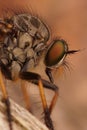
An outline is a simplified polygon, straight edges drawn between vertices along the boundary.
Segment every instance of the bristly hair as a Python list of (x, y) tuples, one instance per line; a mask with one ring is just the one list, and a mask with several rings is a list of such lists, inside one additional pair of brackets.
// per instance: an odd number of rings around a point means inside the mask
[(65, 70), (68, 70), (71, 74), (71, 67), (68, 61), (64, 61), (62, 65), (63, 66)]
[(25, 13), (33, 15), (33, 11), (32, 8), (31, 8), (27, 6), (24, 7), (20, 6), (22, 7), (16, 6), (12, 7), (7, 7), (2, 9), (3, 14), (3, 18), (8, 18), (14, 15), (22, 14), (26, 14)]
[(48, 28), (51, 29), (51, 28), (48, 24), (46, 19), (39, 14), (38, 14), (37, 10), (36, 12), (34, 8), (34, 11), (32, 7), (29, 3), (29, 7), (28, 5), (23, 6), (19, 7), (21, 6), (17, 6), (2, 8), (3, 19), (4, 18), (5, 19), (10, 18), (14, 15), (23, 14), (29, 14), (38, 18), (44, 23), (45, 23)]

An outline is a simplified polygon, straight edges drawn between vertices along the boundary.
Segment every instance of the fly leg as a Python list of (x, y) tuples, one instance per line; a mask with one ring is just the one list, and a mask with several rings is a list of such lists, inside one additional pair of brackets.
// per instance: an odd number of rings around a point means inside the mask
[[(43, 85), (43, 87), (51, 90), (55, 92), (55, 94), (53, 98), (49, 107), (49, 113), (51, 114), (52, 111), (55, 105), (58, 98), (59, 93), (58, 92), (58, 87), (54, 84), (46, 80), (42, 79), (41, 78)], [(36, 80), (34, 80), (31, 82), (37, 85), (38, 83), (38, 81)]]
[(2, 92), (3, 96), (3, 100), (6, 106), (6, 110), (9, 124), (10, 130), (14, 130), (12, 128), (12, 120), (11, 116), (10, 103), (8, 96), (7, 89), (6, 91), (6, 86), (4, 85), (3, 76), (1, 70), (0, 71), (0, 88)]
[(20, 78), (24, 80), (31, 81), (29, 82), (37, 81), (37, 84), (39, 88), (41, 98), (44, 112), (45, 115), (44, 116), (45, 123), (47, 127), (51, 130), (54, 130), (53, 124), (51, 119), (49, 110), (46, 99), (44, 91), (44, 88), (42, 80), (40, 75), (32, 72), (21, 72), (20, 74)]
[(30, 104), (29, 95), (27, 91), (27, 86), (26, 81), (22, 80), (21, 81), (21, 87), (23, 94), (24, 100), (26, 105), (26, 109), (30, 112), (32, 113), (32, 109), (31, 111)]
[[(2, 92), (3, 96), (3, 100), (6, 106), (7, 117), (8, 119), (10, 130), (14, 130), (12, 128), (12, 120), (10, 107), (10, 103), (8, 95), (5, 84), (4, 83), (4, 77), (11, 80), (12, 79), (10, 70), (8, 69), (6, 65), (4, 65), (0, 60), (0, 88)], [(3, 77), (3, 75), (4, 75), (4, 76)]]

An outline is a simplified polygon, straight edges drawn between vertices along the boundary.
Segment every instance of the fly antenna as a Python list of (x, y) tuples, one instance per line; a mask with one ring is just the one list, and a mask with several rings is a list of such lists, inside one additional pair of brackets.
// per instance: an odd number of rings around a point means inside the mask
[(79, 52), (81, 50), (70, 50), (65, 53), (67, 54), (73, 54)]

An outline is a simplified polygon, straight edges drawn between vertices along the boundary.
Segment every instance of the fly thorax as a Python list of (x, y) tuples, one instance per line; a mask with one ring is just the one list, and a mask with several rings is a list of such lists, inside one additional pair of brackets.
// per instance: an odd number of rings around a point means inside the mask
[(18, 75), (20, 71), (24, 70), (26, 71), (31, 68), (36, 66), (39, 63), (40, 57), (42, 54), (42, 52), (46, 49), (48, 38), (49, 40), (49, 31), (46, 25), (37, 17), (27, 14), (20, 14), (12, 17), (11, 19), (13, 26), (13, 32), (12, 37), (9, 33), (7, 36), (4, 41), (4, 45), (3, 52), (2, 56), (4, 56), (3, 60), (5, 60), (2, 62), (5, 62), (5, 65), (9, 65), (9, 68), (12, 73), (13, 77), (15, 77), (15, 75)]

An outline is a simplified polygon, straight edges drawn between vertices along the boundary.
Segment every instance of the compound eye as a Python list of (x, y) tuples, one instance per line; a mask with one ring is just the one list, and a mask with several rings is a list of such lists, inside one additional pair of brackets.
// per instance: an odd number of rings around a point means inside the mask
[(48, 50), (45, 57), (45, 65), (48, 67), (58, 66), (59, 63), (62, 62), (65, 56), (68, 49), (68, 47), (65, 41), (63, 40), (55, 40), (48, 49)]

